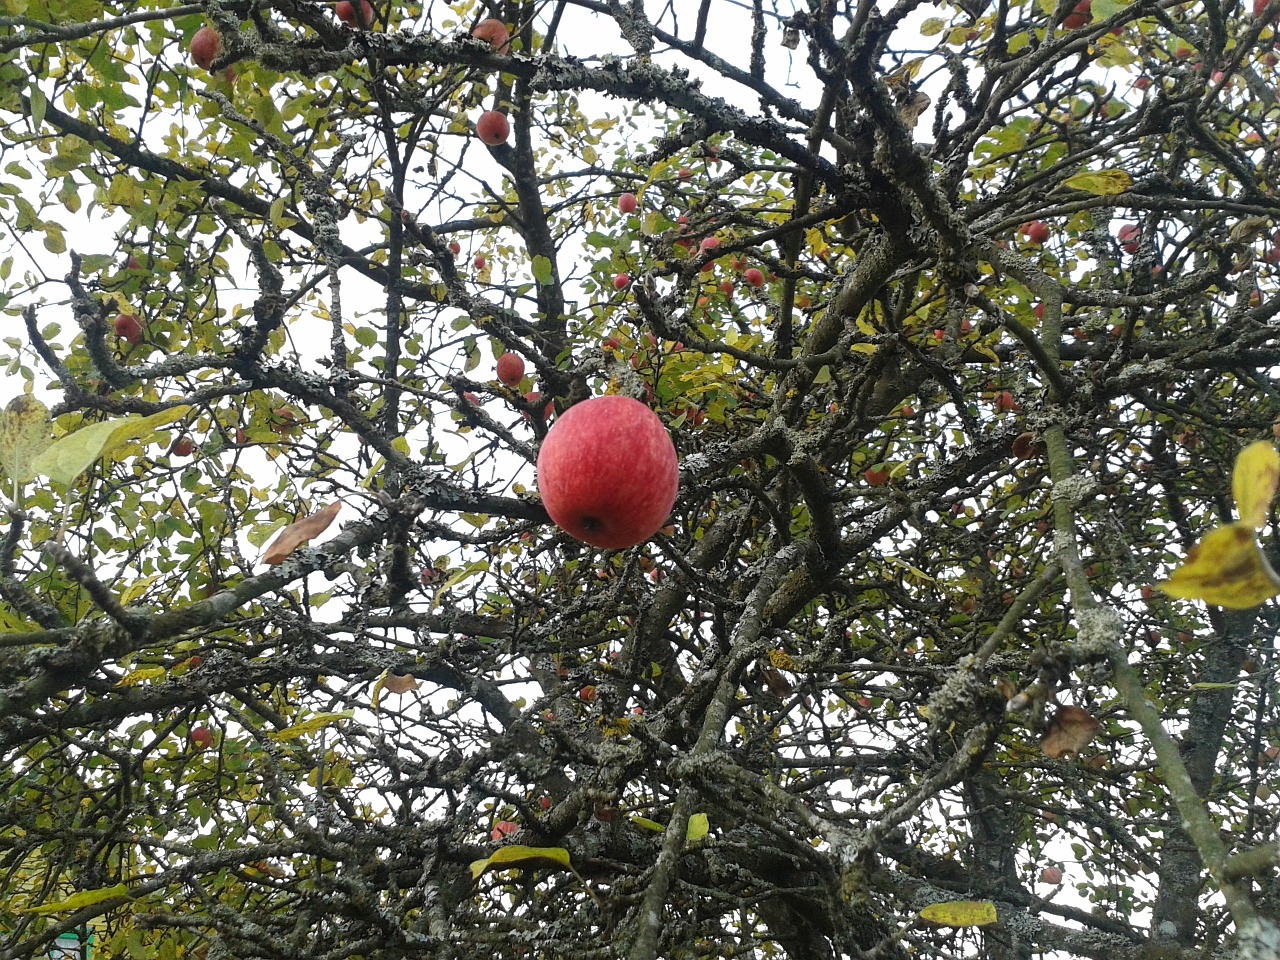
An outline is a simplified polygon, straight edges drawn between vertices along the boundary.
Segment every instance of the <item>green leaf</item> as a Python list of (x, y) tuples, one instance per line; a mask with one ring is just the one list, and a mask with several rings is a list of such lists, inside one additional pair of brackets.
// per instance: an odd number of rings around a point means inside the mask
[(704, 813), (694, 814), (689, 818), (686, 835), (686, 841), (689, 843), (695, 843), (706, 837), (709, 831), (709, 824), (707, 815)]
[(665, 826), (658, 822), (636, 815), (630, 817), (630, 821), (643, 829), (658, 833), (665, 832)]
[(552, 281), (552, 264), (549, 258), (540, 255), (534, 257), (532, 264), (532, 270), (534, 278), (539, 285), (549, 285)]
[(47, 447), (32, 463), (32, 470), (69, 487), (86, 470), (101, 457), (109, 456), (131, 441), (149, 435), (157, 429), (184, 417), (190, 410), (190, 406), (182, 405), (145, 417), (133, 416), (96, 423), (60, 438)]
[(329, 725), (348, 719), (354, 715), (353, 709), (339, 712), (317, 714), (300, 723), (295, 724), (270, 734), (271, 739), (282, 742), (299, 738), (307, 734), (315, 732)]
[(956, 901), (929, 905), (919, 912), (920, 918), (940, 926), (961, 927), (986, 926), (997, 922), (997, 912), (994, 904), (986, 901)]
[(85, 907), (111, 900), (129, 897), (126, 884), (120, 883), (112, 887), (80, 892), (64, 900), (54, 903), (44, 904), (38, 907), (22, 909), (21, 912), (44, 916), (65, 912), (70, 913)]
[(922, 36), (934, 36), (942, 32), (946, 25), (944, 21), (938, 18), (929, 18), (921, 23), (919, 31)]
[(37, 84), (33, 82), (31, 86), (29, 95), (31, 111), (31, 116), (34, 126), (38, 128), (43, 122), (47, 107), (47, 98)]
[(521, 845), (513, 845), (500, 848), (487, 858), (472, 862), (470, 867), (473, 880), (477, 879), (489, 869), (512, 867), (520, 868), (552, 865), (572, 870), (569, 852), (562, 847), (533, 847)]
[(1067, 187), (1100, 196), (1113, 196), (1124, 192), (1132, 186), (1132, 177), (1124, 170), (1111, 170), (1091, 171), (1078, 174), (1067, 179), (1063, 184)]
[(25, 484), (34, 478), (37, 472), (34, 465), (38, 457), (52, 443), (51, 432), (52, 427), (47, 407), (37, 399), (28, 395), (22, 395), (11, 401), (0, 415), (0, 462), (9, 478), (19, 484)]

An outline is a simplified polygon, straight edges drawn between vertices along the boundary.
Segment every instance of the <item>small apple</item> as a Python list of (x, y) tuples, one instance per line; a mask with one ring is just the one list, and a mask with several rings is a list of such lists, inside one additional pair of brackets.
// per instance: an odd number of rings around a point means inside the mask
[[(542, 394), (538, 391), (530, 391), (524, 395), (524, 400), (529, 406), (533, 408), (533, 414), (544, 420), (550, 419), (554, 413), (554, 400), (547, 400), (545, 405), (542, 409), (538, 409), (542, 399)], [(527, 420), (531, 418), (527, 412), (521, 415)]]
[(732, 295), (735, 289), (733, 281), (727, 278), (722, 280), (718, 286), (719, 291), (726, 295)]
[(548, 811), (551, 807), (551, 801), (549, 797), (544, 796), (539, 799), (539, 805), (543, 811)]
[(174, 456), (181, 457), (189, 457), (194, 451), (194, 442), (190, 436), (184, 435), (178, 438), (173, 444), (170, 451)]
[(621, 290), (628, 286), (631, 281), (629, 275), (624, 272), (616, 275), (613, 281), (614, 289)]
[(577, 403), (561, 415), (542, 443), (537, 462), (537, 483), (547, 512), (556, 524), (579, 540), (604, 549), (625, 549), (649, 539), (667, 522), (678, 491), (679, 471), (675, 446), (660, 419), (645, 404), (628, 397), (610, 394)]
[(1080, 0), (1063, 21), (1063, 26), (1069, 30), (1075, 30), (1090, 22), (1091, 18), (1091, 0)]
[(754, 268), (749, 268), (743, 272), (743, 279), (753, 287), (758, 288), (762, 287), (764, 283), (764, 276), (761, 270)]
[(130, 270), (139, 270), (143, 269), (143, 265), (137, 256), (131, 254), (128, 258), (126, 268)]
[(699, 248), (699, 253), (704, 253), (708, 251), (713, 250), (719, 246), (720, 242), (719, 238), (714, 236), (705, 237), (700, 243)]
[(476, 270), (484, 270), (487, 265), (487, 258), (482, 254), (477, 254), (473, 261), (473, 265)]
[(1031, 432), (1024, 432), (1016, 437), (1012, 442), (1011, 449), (1013, 456), (1019, 460), (1029, 460), (1038, 453), (1035, 434)]
[(202, 69), (209, 70), (211, 65), (221, 52), (223, 44), (222, 37), (212, 26), (204, 25), (193, 36), (190, 44), (189, 51), (193, 62)]
[(1019, 231), (1031, 244), (1041, 245), (1047, 241), (1050, 237), (1051, 233), (1049, 226), (1042, 221), (1028, 221), (1020, 226)]
[(500, 382), (512, 389), (520, 385), (525, 373), (525, 363), (519, 355), (508, 352), (498, 358), (496, 366), (496, 375)]
[(692, 169), (685, 167), (683, 167), (678, 170), (678, 179), (688, 181), (692, 176)]
[(350, 0), (338, 0), (334, 7), (335, 13), (340, 21), (349, 27), (356, 29), (367, 29), (373, 24), (374, 16), (374, 10), (369, 0), (359, 0), (359, 7)]
[(504, 22), (495, 18), (486, 18), (478, 23), (472, 30), (472, 36), (478, 39), (489, 42), (496, 52), (504, 54), (509, 52), (510, 34)]
[(1153, 81), (1150, 77), (1143, 75), (1135, 79), (1134, 84), (1133, 84), (1136, 89), (1145, 91), (1151, 87)]
[(451, 254), (455, 257), (459, 255), (461, 250), (460, 244), (456, 241), (450, 241), (447, 246), (447, 248)]
[(212, 731), (202, 726), (198, 726), (191, 729), (190, 734), (190, 740), (193, 746), (199, 750), (205, 750), (213, 744), (214, 738)]
[(1055, 885), (1061, 882), (1063, 878), (1063, 872), (1058, 866), (1048, 866), (1043, 869), (1040, 875), (1040, 881), (1047, 884), (1051, 884)]
[(877, 487), (885, 485), (889, 480), (889, 473), (887, 469), (882, 468), (878, 469), (873, 467), (867, 469), (864, 474), (864, 478), (869, 486)]
[(242, 445), (246, 442), (247, 438), (245, 431), (241, 428), (236, 428), (234, 435), (234, 441), (236, 445)]
[(1118, 232), (1118, 240), (1124, 253), (1135, 254), (1138, 250), (1141, 230), (1139, 226), (1135, 224), (1126, 224), (1121, 226)]
[(619, 211), (624, 214), (629, 214), (635, 212), (638, 207), (638, 200), (635, 193), (627, 192), (620, 195), (617, 202), (617, 206)]
[(120, 314), (114, 320), (112, 326), (117, 337), (134, 346), (138, 345), (143, 340), (143, 328), (137, 316), (130, 314)]
[(297, 419), (297, 412), (286, 406), (280, 406), (273, 410), (268, 427), (282, 437), (291, 431)]
[(1033, 311), (1038, 320), (1043, 320), (1045, 312), (1045, 305), (1042, 303), (1037, 303)]
[(1254, 0), (1253, 7), (1253, 14), (1256, 19), (1262, 17), (1268, 5), (1268, 0)]
[(476, 134), (481, 141), (490, 147), (494, 147), (504, 144), (508, 139), (510, 132), (509, 122), (505, 114), (495, 110), (490, 110), (481, 114), (475, 125)]
[(579, 699), (588, 703), (593, 702), (596, 698), (596, 690), (594, 685), (586, 685), (579, 690)]
[(1007, 391), (1001, 391), (995, 396), (994, 401), (995, 410), (999, 413), (1008, 412), (1017, 412), (1021, 410), (1021, 406), (1012, 395), (1012, 393)]

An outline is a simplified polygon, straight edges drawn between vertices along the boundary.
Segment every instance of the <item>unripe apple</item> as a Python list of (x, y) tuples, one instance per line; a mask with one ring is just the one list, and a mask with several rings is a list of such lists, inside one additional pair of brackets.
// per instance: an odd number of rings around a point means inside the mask
[(1132, 254), (1137, 252), (1139, 245), (1139, 239), (1141, 231), (1139, 226), (1135, 224), (1126, 224), (1121, 226), (1118, 232), (1118, 239), (1122, 249), (1125, 253)]
[(625, 549), (649, 539), (667, 522), (678, 491), (679, 472), (675, 446), (660, 419), (642, 403), (626, 396), (608, 395), (580, 402), (563, 413), (544, 439), (537, 460), (537, 483), (547, 512), (556, 524), (579, 540), (606, 549)]
[(624, 272), (616, 275), (613, 281), (614, 289), (621, 290), (628, 286), (630, 282), (630, 276)]
[(184, 435), (178, 438), (173, 444), (171, 448), (171, 452), (174, 456), (181, 457), (186, 457), (191, 455), (194, 450), (194, 442), (190, 436)]
[(764, 283), (764, 276), (761, 270), (754, 268), (749, 268), (743, 274), (743, 279), (753, 287), (758, 288), (762, 287)]
[(118, 337), (135, 346), (143, 340), (143, 328), (138, 318), (131, 314), (119, 314), (113, 322), (113, 330)]
[(620, 195), (617, 203), (618, 209), (621, 213), (628, 214), (635, 212), (638, 208), (638, 200), (635, 193), (627, 192)]
[(212, 731), (202, 726), (198, 726), (190, 730), (190, 740), (195, 749), (202, 750), (206, 749), (213, 744), (214, 738)]
[(222, 51), (223, 42), (221, 36), (212, 26), (204, 25), (193, 36), (190, 44), (189, 51), (193, 62), (203, 69), (208, 70), (213, 62)]
[(1058, 866), (1048, 866), (1043, 869), (1040, 875), (1041, 882), (1055, 885), (1061, 882), (1063, 878), (1063, 872)]
[(350, 0), (338, 0), (334, 8), (337, 18), (347, 26), (356, 29), (366, 29), (372, 25), (374, 17), (374, 10), (369, 0), (359, 0), (359, 7)]
[(511, 388), (517, 387), (522, 381), (525, 371), (525, 365), (523, 360), (519, 355), (508, 352), (500, 356), (497, 361), (496, 370), (497, 377), (501, 383)]
[(1045, 243), (1049, 238), (1051, 234), (1049, 226), (1042, 221), (1028, 221), (1020, 226), (1020, 233), (1031, 243), (1039, 245)]
[(496, 52), (503, 54), (509, 52), (510, 34), (504, 22), (495, 18), (486, 18), (478, 23), (472, 30), (472, 37), (489, 42)]
[(510, 126), (506, 115), (497, 110), (490, 110), (481, 114), (475, 124), (476, 134), (481, 141), (487, 145), (493, 147), (501, 145), (505, 143), (510, 133)]

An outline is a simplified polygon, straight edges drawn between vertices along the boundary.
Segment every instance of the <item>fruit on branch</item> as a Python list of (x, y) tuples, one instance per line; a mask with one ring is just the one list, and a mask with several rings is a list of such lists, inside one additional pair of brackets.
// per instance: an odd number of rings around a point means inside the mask
[(116, 336), (130, 344), (135, 346), (143, 340), (143, 327), (137, 316), (130, 314), (120, 314), (114, 320), (112, 325)]
[(1122, 249), (1125, 253), (1132, 254), (1136, 253), (1139, 247), (1140, 227), (1135, 224), (1126, 224), (1121, 226), (1118, 232), (1118, 239)]
[(459, 255), (461, 249), (460, 244), (456, 241), (450, 241), (447, 247), (451, 255), (455, 256), (455, 257)]
[(171, 452), (174, 456), (181, 457), (186, 457), (191, 455), (194, 451), (194, 441), (189, 435), (182, 435), (172, 445)]
[(1043, 869), (1040, 875), (1040, 881), (1047, 884), (1057, 884), (1061, 882), (1063, 878), (1063, 872), (1058, 866), (1048, 866)]
[(1021, 406), (1008, 390), (997, 393), (994, 399), (994, 405), (996, 412), (1000, 413), (1007, 412), (1017, 412), (1021, 410)]
[(484, 270), (487, 264), (487, 260), (483, 254), (477, 254), (473, 261), (473, 265), (476, 270)]
[(499, 381), (508, 387), (515, 388), (521, 383), (525, 372), (525, 365), (523, 360), (519, 355), (508, 352), (498, 358), (496, 366), (496, 374)]
[(202, 69), (209, 70), (211, 65), (221, 52), (223, 44), (222, 37), (212, 26), (204, 25), (193, 36), (190, 44), (189, 51), (193, 62)]
[(506, 115), (495, 109), (481, 114), (475, 124), (476, 134), (481, 141), (487, 145), (493, 147), (504, 144), (507, 140), (510, 133), (510, 126)]
[(580, 402), (563, 413), (544, 439), (537, 460), (537, 483), (547, 512), (557, 525), (579, 540), (604, 549), (625, 549), (649, 539), (666, 523), (675, 501), (680, 478), (675, 447), (661, 420), (645, 404), (628, 397), (609, 395)]
[(495, 18), (486, 18), (478, 23), (472, 30), (472, 36), (489, 43), (497, 53), (504, 54), (509, 52), (510, 34), (504, 22)]
[(889, 473), (887, 469), (871, 467), (867, 469), (864, 474), (864, 478), (869, 486), (877, 487), (885, 485), (889, 480)]
[[(554, 400), (547, 400), (542, 408), (538, 409), (543, 397), (539, 391), (530, 391), (524, 395), (524, 400), (532, 409), (532, 414), (545, 421), (551, 418), (554, 413)], [(525, 420), (531, 420), (530, 412), (521, 413)]]
[(753, 287), (758, 288), (762, 287), (765, 279), (762, 271), (757, 268), (749, 268), (743, 272), (743, 279)]
[(206, 749), (213, 744), (214, 737), (212, 731), (202, 726), (198, 726), (190, 730), (190, 740), (195, 749), (202, 750)]
[(285, 405), (273, 409), (269, 423), (270, 429), (279, 435), (284, 436), (292, 430), (297, 418), (295, 411)]
[(1063, 27), (1069, 30), (1078, 29), (1091, 21), (1091, 0), (1079, 0), (1071, 12), (1063, 19)]
[(621, 290), (628, 286), (630, 282), (630, 276), (624, 272), (616, 275), (613, 281), (614, 289)]
[(692, 169), (685, 167), (678, 169), (678, 179), (686, 181), (692, 178)]
[(624, 214), (629, 214), (635, 212), (638, 207), (638, 199), (634, 193), (627, 192), (620, 195), (617, 204), (619, 211)]
[(1020, 226), (1020, 232), (1029, 242), (1038, 245), (1045, 243), (1050, 237), (1050, 229), (1048, 225), (1042, 221), (1028, 221)]
[(373, 24), (374, 10), (369, 0), (358, 0), (358, 6), (350, 0), (338, 0), (334, 8), (336, 16), (347, 26), (356, 29), (367, 29)]

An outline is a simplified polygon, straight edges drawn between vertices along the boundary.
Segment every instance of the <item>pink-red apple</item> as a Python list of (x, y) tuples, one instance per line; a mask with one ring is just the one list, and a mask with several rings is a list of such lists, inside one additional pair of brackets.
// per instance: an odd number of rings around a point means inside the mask
[(499, 54), (506, 54), (509, 50), (510, 34), (504, 22), (495, 18), (486, 18), (478, 23), (472, 30), (472, 37), (488, 42)]
[(630, 276), (624, 272), (616, 275), (613, 281), (614, 289), (621, 290), (628, 286), (630, 282)]
[(878, 469), (873, 467), (867, 469), (863, 475), (868, 485), (877, 487), (885, 485), (889, 479), (889, 473), (887, 469)]
[(679, 472), (675, 446), (660, 419), (644, 404), (627, 396), (609, 395), (580, 402), (563, 413), (544, 439), (537, 460), (537, 483), (547, 512), (556, 524), (579, 540), (604, 549), (625, 549), (649, 539), (667, 522), (678, 490)]
[(1020, 226), (1020, 233), (1031, 243), (1040, 245), (1046, 242), (1049, 238), (1051, 234), (1049, 226), (1042, 221), (1028, 221)]
[(481, 114), (475, 124), (476, 134), (481, 141), (491, 147), (497, 146), (505, 143), (510, 133), (510, 126), (506, 115), (497, 110), (490, 110)]
[(456, 257), (460, 254), (461, 249), (460, 244), (456, 241), (450, 241), (447, 246), (450, 254)]
[(194, 442), (190, 436), (184, 435), (178, 438), (171, 447), (171, 452), (174, 456), (181, 457), (186, 457), (191, 455), (194, 451)]
[(1091, 0), (1079, 0), (1071, 13), (1067, 15), (1063, 22), (1063, 26), (1069, 30), (1073, 30), (1078, 29), (1091, 21)]
[(119, 314), (113, 322), (113, 329), (117, 337), (135, 346), (143, 340), (143, 327), (137, 316), (130, 314)]
[(372, 25), (374, 17), (374, 10), (369, 0), (358, 0), (358, 4), (349, 0), (338, 0), (334, 8), (336, 15), (346, 26), (357, 29), (366, 29)]
[(1040, 875), (1040, 881), (1047, 884), (1057, 884), (1061, 882), (1063, 878), (1063, 872), (1058, 866), (1048, 866), (1043, 869)]
[(195, 749), (202, 750), (206, 749), (213, 744), (214, 737), (212, 732), (207, 728), (202, 726), (198, 726), (191, 729), (190, 734), (190, 740)]
[(193, 63), (207, 71), (221, 52), (223, 44), (221, 36), (212, 26), (204, 25), (192, 37), (189, 50)]
[(1137, 252), (1139, 245), (1139, 239), (1141, 231), (1139, 226), (1135, 224), (1126, 224), (1121, 226), (1118, 232), (1118, 239), (1122, 249), (1125, 253), (1132, 254)]
[(764, 283), (764, 276), (761, 270), (754, 268), (748, 268), (743, 274), (743, 279), (753, 287), (758, 288), (762, 287)]
[(508, 352), (499, 357), (496, 366), (497, 377), (501, 383), (511, 388), (517, 387), (522, 381), (525, 371), (525, 365), (523, 360), (519, 355)]
[(624, 214), (629, 214), (635, 212), (638, 207), (638, 200), (635, 193), (627, 192), (620, 195), (617, 204), (619, 211)]
[(482, 254), (477, 254), (473, 261), (473, 265), (476, 270), (484, 270), (487, 264), (487, 258)]

